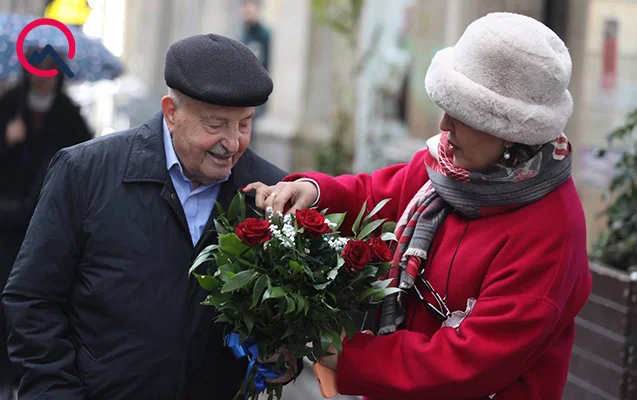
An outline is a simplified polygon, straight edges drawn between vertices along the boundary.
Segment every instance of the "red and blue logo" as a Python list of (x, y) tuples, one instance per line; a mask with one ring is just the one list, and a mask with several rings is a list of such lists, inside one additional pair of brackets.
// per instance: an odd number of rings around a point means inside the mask
[(28, 60), (24, 53), (24, 44), (27, 34), (37, 27), (45, 25), (53, 26), (61, 31), (66, 37), (68, 44), (68, 51), (67, 55), (69, 59), (74, 59), (76, 47), (75, 39), (72, 33), (66, 25), (57, 20), (49, 18), (41, 18), (33, 21), (26, 25), (19, 34), (16, 45), (16, 51), (18, 59), (22, 66), (31, 74), (41, 77), (52, 77), (58, 74), (58, 69), (50, 69), (44, 70), (34, 67), (33, 64), (41, 63), (49, 55), (68, 78), (73, 78), (74, 74), (68, 66), (52, 46), (48, 44), (40, 51), (34, 51)]

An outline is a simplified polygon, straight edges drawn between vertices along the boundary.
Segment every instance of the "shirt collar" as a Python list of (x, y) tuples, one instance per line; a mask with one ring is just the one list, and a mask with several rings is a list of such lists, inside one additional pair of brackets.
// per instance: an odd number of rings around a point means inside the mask
[(177, 165), (181, 172), (182, 168), (173, 146), (171, 134), (167, 126), (165, 119), (162, 119), (163, 125), (163, 130), (164, 144), (166, 159), (166, 166), (169, 171), (176, 165)]

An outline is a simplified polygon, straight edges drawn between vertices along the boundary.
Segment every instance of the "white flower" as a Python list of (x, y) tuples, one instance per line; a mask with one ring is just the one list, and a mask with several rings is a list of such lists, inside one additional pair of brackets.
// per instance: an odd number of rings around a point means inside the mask
[(272, 207), (267, 207), (265, 211), (266, 217), (268, 220), (269, 222), (272, 219), (273, 215), (273, 211)]
[(292, 218), (290, 214), (286, 214), (284, 217), (283, 221), (285, 224), (289, 224), (291, 222), (291, 218)]
[(349, 239), (341, 237), (342, 238), (328, 238), (328, 245), (334, 250), (338, 252), (339, 252), (344, 248), (347, 243)]
[(337, 223), (331, 221), (326, 219), (326, 222), (325, 222), (329, 228), (333, 230), (334, 229), (336, 228), (337, 224)]
[(293, 238), (296, 234), (295, 230), (293, 226), (289, 224), (284, 224), (282, 231), (285, 236), (289, 238)]
[(310, 254), (310, 249), (306, 248), (304, 248), (305, 255), (306, 254)]

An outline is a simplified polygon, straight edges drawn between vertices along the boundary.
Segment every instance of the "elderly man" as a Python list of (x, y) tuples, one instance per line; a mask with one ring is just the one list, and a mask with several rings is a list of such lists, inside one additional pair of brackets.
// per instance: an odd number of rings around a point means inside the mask
[[(10, 330), (8, 346), (11, 359), (22, 372), (19, 399), (105, 399), (232, 399), (243, 381), (247, 362), (237, 361), (223, 343), (224, 326), (213, 322), (214, 309), (200, 305), (206, 294), (188, 274), (189, 265), (199, 251), (216, 240), (212, 222), (216, 214), (215, 200), (227, 207), (238, 189), (257, 179), (274, 185), (286, 174), (248, 149), (254, 107), (265, 103), (272, 90), (272, 81), (260, 62), (246, 46), (225, 37), (210, 34), (190, 37), (171, 45), (165, 56), (165, 78), (170, 93), (161, 100), (162, 112), (140, 127), (103, 137), (58, 152), (49, 168), (41, 197), (2, 298)], [(253, 204), (254, 196), (245, 197)]]

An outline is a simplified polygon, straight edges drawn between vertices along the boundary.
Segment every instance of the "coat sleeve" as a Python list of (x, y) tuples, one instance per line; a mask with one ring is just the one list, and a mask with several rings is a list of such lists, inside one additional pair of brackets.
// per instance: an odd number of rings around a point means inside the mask
[(471, 315), (464, 320), (457, 330), (449, 327), (441, 328), (430, 338), (418, 332), (402, 330), (387, 336), (375, 337), (359, 334), (343, 345), (338, 368), (338, 386), (340, 393), (385, 398), (448, 400), (478, 398), (496, 393), (516, 380), (552, 343), (551, 336), (559, 321), (563, 304), (541, 293), (561, 292), (564, 303), (578, 278), (562, 257), (569, 247), (564, 242), (565, 232), (546, 235), (539, 229), (534, 233), (508, 240), (493, 261)]
[(9, 329), (8, 349), (11, 360), (21, 370), (22, 376), (18, 395), (22, 400), (41, 399), (85, 399), (87, 395), (77, 373), (75, 362), (76, 351), (70, 339), (70, 323), (64, 311), (77, 264), (81, 254), (81, 204), (77, 174), (69, 154), (61, 150), (53, 159), (45, 180), (41, 196), (2, 298)]
[(401, 198), (411, 199), (420, 188), (427, 180), (427, 174), (424, 164), (425, 151), (420, 151), (414, 156), (410, 163), (397, 164), (377, 170), (370, 174), (363, 173), (355, 175), (343, 175), (335, 177), (326, 174), (315, 172), (288, 175), (284, 180), (291, 181), (303, 178), (313, 179), (318, 185), (320, 190), (318, 209), (328, 208), (330, 213), (339, 212), (346, 212), (347, 214), (341, 230), (346, 235), (351, 234), (351, 228), (364, 202), (367, 201), (367, 208), (370, 212), (378, 203), (385, 199), (391, 199), (377, 216), (381, 218), (386, 218), (390, 221), (398, 221)]

